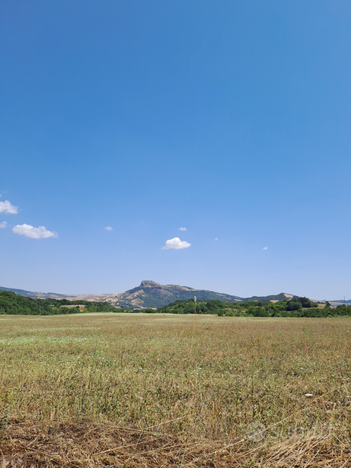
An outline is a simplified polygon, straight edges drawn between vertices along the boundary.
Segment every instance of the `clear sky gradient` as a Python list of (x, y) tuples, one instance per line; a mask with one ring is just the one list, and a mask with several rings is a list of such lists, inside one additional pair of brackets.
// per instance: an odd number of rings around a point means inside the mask
[(286, 292), (321, 299), (351, 298), (351, 4), (349, 0), (240, 1), (224, 0), (137, 1), (133, 0), (2, 0), (0, 4), (0, 243), (0, 286), (63, 293), (121, 293), (146, 279), (245, 296)]

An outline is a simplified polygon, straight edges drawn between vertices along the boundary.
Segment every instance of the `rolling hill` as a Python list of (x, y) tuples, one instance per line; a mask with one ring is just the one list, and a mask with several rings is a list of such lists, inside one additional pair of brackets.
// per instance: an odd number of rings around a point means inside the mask
[(172, 285), (162, 285), (150, 280), (143, 280), (140, 285), (123, 293), (115, 294), (104, 294), (96, 295), (92, 294), (68, 295), (52, 293), (34, 292), (18, 289), (0, 287), (0, 290), (16, 292), (14, 293), (31, 298), (45, 298), (75, 300), (85, 300), (99, 302), (107, 302), (116, 307), (130, 308), (134, 309), (155, 308), (162, 307), (175, 301), (181, 299), (192, 299), (195, 295), (198, 301), (207, 300), (217, 300), (231, 302), (256, 301), (266, 302), (269, 301), (281, 301), (297, 297), (290, 294), (281, 293), (277, 295), (261, 296), (254, 296), (249, 298), (245, 298), (212, 291), (196, 289), (185, 286)]

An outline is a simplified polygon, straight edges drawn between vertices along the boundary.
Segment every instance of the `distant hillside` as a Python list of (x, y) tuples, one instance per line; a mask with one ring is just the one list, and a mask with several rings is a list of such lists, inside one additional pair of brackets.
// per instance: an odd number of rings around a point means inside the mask
[(108, 296), (105, 299), (113, 305), (117, 307), (144, 308), (158, 308), (180, 299), (190, 299), (196, 296), (198, 300), (209, 300), (214, 299), (231, 302), (240, 301), (242, 299), (238, 297), (211, 291), (199, 290), (184, 286), (172, 285), (162, 285), (153, 281), (145, 280), (137, 287), (120, 294)]
[(331, 300), (333, 301), (329, 301), (332, 306), (335, 307), (339, 305), (343, 305), (343, 304), (347, 305), (351, 305), (351, 300)]
[(143, 308), (159, 308), (178, 300), (185, 300), (194, 298), (196, 296), (197, 301), (218, 300), (228, 302), (259, 301), (266, 302), (271, 300), (282, 301), (296, 296), (283, 294), (261, 297), (243, 298), (236, 296), (205, 290), (194, 289), (186, 286), (170, 285), (162, 285), (152, 281), (148, 280), (143, 282), (137, 287), (120, 294), (108, 296), (104, 299), (116, 307)]
[(218, 300), (228, 302), (237, 302), (252, 301), (265, 302), (272, 301), (281, 302), (297, 297), (290, 294), (281, 293), (277, 295), (263, 296), (255, 296), (248, 298), (243, 298), (236, 296), (205, 290), (194, 289), (186, 286), (170, 285), (162, 285), (150, 280), (145, 280), (137, 287), (123, 293), (115, 294), (95, 295), (91, 294), (87, 295), (67, 295), (52, 293), (32, 292), (24, 290), (0, 287), (0, 290), (11, 291), (22, 296), (34, 298), (66, 299), (69, 300), (82, 300), (98, 302), (107, 302), (118, 308), (131, 308), (135, 309), (154, 308), (161, 308), (177, 300), (187, 300), (196, 297), (198, 301)]
[[(304, 297), (290, 299), (290, 295), (282, 294), (285, 300), (281, 301), (275, 300), (271, 301), (223, 301), (216, 299), (198, 299), (193, 298), (187, 299), (179, 299), (160, 308), (143, 308), (142, 311), (147, 313), (178, 314), (216, 314), (220, 316), (239, 317), (318, 317), (341, 316), (351, 316), (351, 307), (343, 304), (333, 308), (328, 302), (321, 305)], [(141, 311), (138, 309), (115, 307), (107, 301), (94, 302), (90, 301), (46, 298), (32, 298), (20, 295), (8, 290), (4, 291), (0, 290), (0, 315), (49, 315), (74, 314), (96, 312), (132, 313)], [(131, 296), (145, 286), (141, 286), (132, 291)], [(148, 282), (147, 288), (152, 288), (156, 287)]]
[(121, 311), (110, 304), (106, 302), (95, 302), (80, 300), (71, 301), (66, 299), (40, 298), (31, 298), (26, 296), (20, 295), (8, 290), (4, 291), (0, 290), (0, 315), (6, 314), (15, 315), (46, 315), (69, 314), (84, 312), (119, 312)]
[(76, 300), (85, 300), (94, 302), (100, 302), (104, 301), (104, 297), (107, 295), (93, 295), (89, 294), (75, 295), (71, 295), (61, 294), (50, 292), (46, 293), (42, 292), (35, 292), (19, 289), (10, 288), (4, 287), (0, 287), (0, 290), (13, 292), (19, 295), (36, 299), (54, 299), (61, 300), (59, 299)]

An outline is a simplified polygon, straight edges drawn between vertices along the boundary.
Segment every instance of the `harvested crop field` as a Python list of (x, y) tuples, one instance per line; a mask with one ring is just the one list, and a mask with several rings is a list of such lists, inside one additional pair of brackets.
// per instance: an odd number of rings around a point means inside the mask
[(207, 467), (351, 467), (350, 433), (351, 429), (351, 320), (347, 318), (333, 319), (293, 319), (241, 318), (187, 315), (135, 314), (80, 314), (69, 316), (0, 316), (0, 459), (3, 467), (165, 467), (172, 466)]

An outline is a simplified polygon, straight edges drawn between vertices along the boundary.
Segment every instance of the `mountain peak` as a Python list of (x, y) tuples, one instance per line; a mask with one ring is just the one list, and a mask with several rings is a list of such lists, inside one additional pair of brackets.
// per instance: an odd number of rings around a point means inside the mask
[(142, 281), (141, 282), (140, 287), (148, 287), (152, 288), (157, 287), (161, 287), (161, 285), (151, 280), (144, 280)]

